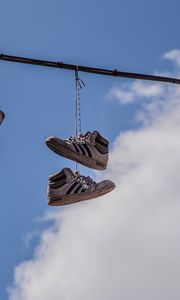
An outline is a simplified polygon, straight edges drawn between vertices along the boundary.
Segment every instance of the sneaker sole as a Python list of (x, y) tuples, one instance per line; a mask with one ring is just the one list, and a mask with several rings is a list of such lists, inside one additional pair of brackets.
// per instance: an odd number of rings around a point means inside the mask
[(45, 141), (48, 147), (57, 154), (69, 159), (70, 159), (86, 166), (93, 169), (100, 170), (105, 170), (107, 165), (108, 164), (103, 164), (103, 163), (97, 160), (94, 160), (91, 158), (83, 156), (73, 151), (67, 147), (64, 141), (60, 141), (55, 139), (48, 139)]
[(62, 206), (79, 202), (89, 200), (91, 200), (104, 195), (110, 192), (115, 189), (115, 185), (116, 184), (112, 183), (107, 186), (101, 189), (95, 190), (92, 192), (85, 192), (81, 194), (65, 195), (59, 197), (49, 198), (48, 205), (53, 206)]

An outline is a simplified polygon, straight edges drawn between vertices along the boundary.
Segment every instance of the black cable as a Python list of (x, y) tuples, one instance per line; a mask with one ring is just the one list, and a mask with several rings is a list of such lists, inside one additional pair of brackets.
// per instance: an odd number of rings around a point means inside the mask
[[(180, 84), (180, 79), (176, 78), (167, 77), (161, 76), (151, 75), (136, 73), (129, 72), (119, 71), (116, 69), (112, 70), (82, 66), (78, 66), (78, 71), (101, 75), (112, 76), (128, 78), (146, 80), (164, 82), (176, 84)], [(28, 64), (43, 66), (50, 67), (65, 69), (76, 71), (77, 67), (77, 65), (70, 64), (66, 64), (61, 61), (61, 62), (50, 61), (44, 60), (34, 59), (22, 57), (12, 56), (10, 55), (0, 54), (0, 60), (6, 61), (13, 62)]]

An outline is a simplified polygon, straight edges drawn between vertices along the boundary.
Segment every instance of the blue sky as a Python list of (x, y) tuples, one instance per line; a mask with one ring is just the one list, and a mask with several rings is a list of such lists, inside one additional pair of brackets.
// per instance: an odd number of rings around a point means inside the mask
[[(0, 38), (0, 52), (6, 54), (59, 61), (70, 63), (106, 68), (116, 68), (122, 70), (150, 74), (157, 70), (163, 72), (168, 71), (174, 75), (175, 70), (170, 63), (162, 59), (163, 54), (171, 50), (180, 48), (180, 42), (178, 37), (180, 2), (159, 0), (159, 1), (126, 0), (114, 1), (78, 1), (61, 0), (45, 1), (40, 0), (25, 1), (19, 0), (15, 1), (1, 1), (0, 20), (1, 33)], [(60, 158), (46, 148), (44, 141), (47, 136), (54, 135), (65, 138), (74, 133), (74, 72), (19, 64), (0, 61), (0, 109), (5, 112), (6, 117), (0, 129), (1, 142), (0, 159), (1, 198), (0, 225), (1, 244), (0, 267), (0, 300), (8, 299), (6, 288), (12, 283), (14, 268), (17, 264), (32, 257), (34, 247), (38, 242), (38, 232), (49, 226), (49, 222), (45, 224), (39, 220), (47, 210), (54, 211), (54, 209), (47, 207), (46, 190), (48, 176), (66, 166), (73, 168), (75, 164)], [(84, 131), (97, 129), (112, 143), (119, 133), (136, 127), (134, 116), (139, 106), (138, 102), (127, 106), (121, 105), (115, 101), (108, 101), (107, 96), (112, 87), (128, 80), (112, 78), (82, 73), (80, 76), (87, 86), (81, 91), (82, 115), (82, 127)], [(80, 168), (86, 175), (89, 171), (85, 168)]]

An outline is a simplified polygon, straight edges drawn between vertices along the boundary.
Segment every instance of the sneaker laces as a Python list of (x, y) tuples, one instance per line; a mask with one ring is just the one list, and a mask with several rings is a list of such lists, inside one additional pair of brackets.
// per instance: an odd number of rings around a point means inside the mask
[(67, 139), (65, 139), (65, 141), (71, 144), (76, 143), (84, 143), (88, 141), (91, 134), (91, 132), (87, 132), (87, 133), (83, 135), (83, 134), (80, 135), (76, 137), (72, 136), (71, 136)]
[(75, 179), (76, 181), (81, 183), (83, 187), (83, 188), (87, 190), (87, 189), (91, 188), (91, 190), (93, 190), (96, 183), (96, 182), (92, 180), (93, 179), (88, 176), (87, 177), (83, 175), (81, 175), (77, 170), (75, 173)]

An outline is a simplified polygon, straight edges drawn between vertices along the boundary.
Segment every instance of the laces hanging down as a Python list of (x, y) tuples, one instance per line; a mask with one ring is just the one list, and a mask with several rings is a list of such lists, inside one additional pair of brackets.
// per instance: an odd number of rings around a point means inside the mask
[[(85, 88), (85, 85), (83, 81), (79, 78), (78, 71), (78, 66), (76, 67), (75, 76), (76, 91), (75, 100), (75, 137), (76, 139), (82, 136), (81, 129), (81, 118), (80, 101), (80, 90), (82, 87), (83, 85)], [(75, 169), (77, 172), (77, 161), (75, 164)]]
[(84, 84), (82, 80), (78, 76), (78, 70), (76, 70), (75, 77), (76, 81), (75, 124), (75, 135), (63, 140), (57, 137), (50, 137), (46, 139), (46, 143), (49, 148), (59, 155), (72, 160), (75, 161), (76, 170), (74, 171), (68, 168), (65, 168), (58, 173), (49, 177), (48, 184), (48, 205), (57, 206), (65, 205), (81, 201), (93, 199), (106, 194), (113, 190), (115, 188), (115, 184), (109, 180), (104, 180), (98, 183), (97, 183), (88, 176), (81, 175), (77, 168), (77, 162), (78, 162), (90, 168), (98, 170), (102, 170), (106, 169), (108, 158), (108, 141), (100, 135), (98, 131), (88, 132), (82, 135), (81, 128), (80, 97), (80, 90)]

